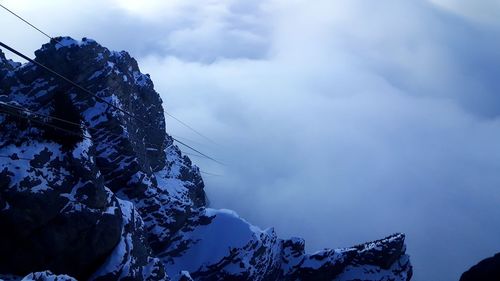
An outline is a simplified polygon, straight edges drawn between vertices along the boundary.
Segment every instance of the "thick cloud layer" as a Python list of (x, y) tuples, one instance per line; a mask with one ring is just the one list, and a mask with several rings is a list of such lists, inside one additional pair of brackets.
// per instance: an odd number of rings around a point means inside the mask
[[(224, 176), (206, 176), (207, 190), (213, 206), (231, 208), (261, 227), (274, 226), (282, 236), (305, 236), (310, 250), (334, 246), (348, 246), (399, 231), (407, 233), (408, 251), (415, 266), (415, 280), (458, 280), (460, 273), (479, 260), (500, 251), (500, 208), (500, 145), (500, 103), (498, 78), (500, 71), (500, 24), (495, 1), (464, 1), (434, 0), (427, 2), (387, 0), (381, 1), (243, 1), (239, 0), (185, 1), (137, 1), (81, 1), (69, 4), (64, 1), (13, 1), (3, 1), (53, 34), (92, 37), (113, 48), (130, 50), (145, 71), (150, 73), (170, 112), (215, 140), (216, 144), (204, 139), (172, 120), (168, 123), (170, 133), (191, 140), (192, 144), (223, 161), (226, 166), (193, 157), (203, 170)], [(12, 27), (2, 32), (2, 40), (31, 52), (45, 40), (5, 14), (0, 19), (1, 24)], [(49, 22), (43, 13), (56, 14)]]

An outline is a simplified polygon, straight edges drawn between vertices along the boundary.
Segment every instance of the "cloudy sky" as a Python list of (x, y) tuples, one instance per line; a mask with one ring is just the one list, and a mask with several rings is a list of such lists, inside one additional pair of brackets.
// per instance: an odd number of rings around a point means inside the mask
[[(191, 157), (203, 170), (220, 176), (206, 176), (207, 190), (212, 206), (233, 209), (251, 222), (264, 228), (273, 226), (282, 237), (299, 236), (306, 238), (308, 250), (347, 246), (383, 237), (394, 232), (406, 232), (408, 251), (414, 265), (416, 281), (457, 280), (462, 272), (478, 261), (500, 251), (500, 46), (500, 2), (495, 0), (443, 0), (411, 1), (389, 0), (302, 0), (168, 0), (44, 1), (2, 0), (3, 4), (21, 14), (52, 35), (69, 35), (75, 38), (89, 37), (114, 50), (127, 50), (138, 60), (142, 70), (150, 74), (170, 113), (190, 124), (212, 140), (201, 137), (168, 118), (168, 131), (224, 162), (225, 167), (198, 157)], [(5, 12), (0, 10), (0, 40), (31, 55), (47, 39)]]

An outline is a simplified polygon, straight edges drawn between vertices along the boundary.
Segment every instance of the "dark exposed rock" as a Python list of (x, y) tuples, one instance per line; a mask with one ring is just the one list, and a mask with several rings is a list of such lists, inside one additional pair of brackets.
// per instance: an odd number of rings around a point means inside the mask
[[(88, 276), (110, 252), (118, 242), (120, 233), (121, 216), (119, 212), (106, 214), (106, 210), (116, 204), (113, 194), (106, 190), (97, 176), (97, 171), (84, 159), (75, 159), (70, 154), (54, 149), (51, 157), (46, 158), (48, 148), (44, 146), (34, 158), (37, 165), (19, 165), (17, 172), (28, 176), (19, 181), (4, 179), (10, 176), (6, 174), (0, 175), (4, 184), (0, 188), (0, 196), (6, 205), (0, 213), (0, 261), (0, 272), (8, 272), (21, 275), (31, 272), (49, 269), (56, 273), (67, 273), (73, 276), (82, 278)], [(11, 165), (22, 164), (13, 161)]]
[(84, 137), (82, 127), (78, 124), (81, 124), (82, 118), (79, 111), (73, 106), (73, 102), (67, 94), (57, 91), (53, 98), (52, 104), (52, 111), (50, 115), (54, 117), (54, 119), (49, 120), (46, 127), (44, 130), (44, 138), (49, 141), (53, 141), (61, 145), (64, 150), (73, 150), (79, 142), (83, 141)]
[(496, 281), (500, 280), (500, 252), (491, 257), (487, 258), (481, 261), (462, 274), (460, 281)]

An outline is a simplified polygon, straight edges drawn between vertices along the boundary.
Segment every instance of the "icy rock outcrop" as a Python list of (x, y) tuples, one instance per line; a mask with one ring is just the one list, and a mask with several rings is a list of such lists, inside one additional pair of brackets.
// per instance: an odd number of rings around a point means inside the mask
[[(405, 252), (404, 234), (396, 234), (380, 240), (348, 248), (324, 250), (313, 254), (305, 253), (303, 239), (280, 239), (272, 229), (262, 230), (245, 221), (232, 211), (207, 208), (203, 182), (199, 170), (180, 150), (166, 131), (162, 100), (155, 91), (150, 77), (141, 73), (135, 60), (125, 52), (113, 52), (88, 39), (76, 41), (68, 37), (63, 37), (44, 45), (37, 51), (35, 60), (55, 70), (98, 96), (94, 97), (31, 63), (22, 65), (9, 60), (0, 52), (0, 156), (0, 179), (0, 246), (8, 251), (0, 251), (0, 274), (20, 276), (49, 270), (55, 274), (67, 274), (79, 280), (341, 280), (411, 280), (412, 267)], [(73, 125), (47, 118), (35, 113), (71, 120)], [(32, 113), (20, 113), (15, 107), (28, 108)], [(47, 122), (53, 126), (64, 127), (65, 131), (46, 126)], [(132, 117), (115, 108), (131, 113)]]

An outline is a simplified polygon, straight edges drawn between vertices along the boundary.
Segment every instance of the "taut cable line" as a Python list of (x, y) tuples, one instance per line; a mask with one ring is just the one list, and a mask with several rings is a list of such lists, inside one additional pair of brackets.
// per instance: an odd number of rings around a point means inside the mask
[(1, 9), (2, 8), (19, 19), (33, 28), (45, 36), (54, 41), (60, 44), (57, 40), (46, 33), (19, 15), (6, 7), (4, 5), (0, 4)]
[[(36, 123), (56, 129), (64, 132), (70, 134), (74, 135), (93, 141), (92, 138), (82, 133), (77, 133), (73, 131), (62, 128), (56, 125), (50, 124), (46, 122), (29, 117), (31, 116), (24, 115), (20, 113), (15, 113), (4, 109), (0, 107), (0, 113), (3, 113), (22, 118), (27, 119)], [(29, 114), (38, 115), (45, 117), (51, 118), (57, 120), (68, 123), (69, 124), (78, 125), (78, 123), (73, 122), (63, 119), (42, 114), (33, 112), (28, 110), (24, 110), (21, 108), (13, 106), (0, 102), (0, 104), (8, 106), (19, 111), (23, 111)], [(25, 160), (30, 161), (34, 159), (19, 157), (18, 158), (17, 154), (9, 155), (0, 155), (1, 158), (8, 158), (12, 160)], [(213, 176), (223, 176), (221, 175), (215, 174), (207, 172), (200, 170), (200, 173)], [(88, 129), (93, 129), (85, 126)], [(93, 130), (98, 130), (97, 128)]]
[[(0, 4), (1, 9), (2, 8), (22, 21), (28, 25), (48, 38), (54, 41), (61, 46), (64, 47), (57, 39), (51, 36), (30, 22), (11, 10), (4, 6), (5, 5)], [(184, 126), (198, 135), (215, 144), (217, 143), (213, 141), (213, 140), (201, 133), (185, 122), (176, 117), (170, 113), (164, 108), (165, 114), (167, 115)], [(23, 58), (29, 60), (25, 55)]]
[[(113, 108), (114, 108), (130, 117), (135, 119), (139, 121), (147, 126), (150, 126), (149, 122), (148, 122), (121, 108), (109, 102), (76, 83), (52, 69), (32, 59), (13, 48), (7, 45), (0, 41), (0, 46), (5, 48), (13, 53), (30, 62), (38, 66), (73, 86), (81, 90), (85, 93), (91, 96)], [(223, 163), (187, 144), (172, 137), (172, 139), (181, 145), (186, 147), (199, 154), (204, 156), (209, 159), (219, 164), (224, 165)]]

